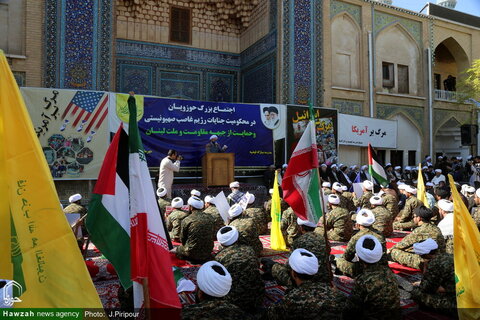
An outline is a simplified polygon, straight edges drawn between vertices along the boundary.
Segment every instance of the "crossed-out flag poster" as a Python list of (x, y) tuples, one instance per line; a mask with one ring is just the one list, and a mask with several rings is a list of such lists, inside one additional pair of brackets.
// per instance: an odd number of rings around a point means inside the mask
[(0, 225), (3, 229), (0, 233), (0, 279), (10, 280), (6, 285), (12, 287), (12, 296), (4, 302), (9, 306), (14, 302), (14, 307), (23, 308), (103, 308), (88, 272), (76, 240), (61, 208), (51, 175), (26, 107), (3, 53), (0, 49), (0, 195)]

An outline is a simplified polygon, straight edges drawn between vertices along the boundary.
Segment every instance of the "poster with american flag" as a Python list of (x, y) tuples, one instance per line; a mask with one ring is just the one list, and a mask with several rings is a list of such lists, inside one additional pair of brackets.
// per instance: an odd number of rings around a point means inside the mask
[(59, 89), (31, 88), (22, 88), (21, 91), (30, 114), (36, 134), (39, 139), (54, 179), (96, 179), (109, 143), (108, 124), (108, 112), (110, 100), (108, 92)]

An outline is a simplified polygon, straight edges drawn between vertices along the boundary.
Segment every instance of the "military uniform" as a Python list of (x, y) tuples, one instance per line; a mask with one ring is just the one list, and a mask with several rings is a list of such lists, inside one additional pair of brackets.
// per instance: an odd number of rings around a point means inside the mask
[(383, 201), (383, 205), (390, 213), (393, 221), (396, 218), (399, 212), (398, 200), (394, 195), (386, 193), (385, 192), (382, 196)]
[(167, 229), (169, 233), (171, 239), (175, 241), (179, 241), (181, 232), (182, 222), (188, 215), (188, 213), (184, 211), (178, 209), (174, 209), (169, 215), (167, 218)]
[(388, 262), (385, 255), (386, 253), (386, 245), (384, 236), (380, 232), (376, 230), (371, 227), (365, 227), (357, 232), (349, 241), (342, 257), (337, 258), (336, 262), (337, 268), (341, 271), (346, 275), (353, 278), (359, 275), (362, 271), (361, 264), (356, 262), (352, 262), (355, 256), (356, 252), (355, 246), (357, 242), (362, 236), (367, 235), (371, 235), (377, 238), (381, 244), (384, 254), (382, 258), (379, 263), (387, 267), (388, 267)]
[(454, 253), (454, 248), (453, 237), (454, 239), (453, 235), (449, 235), (444, 237), (445, 238), (446, 250), (447, 253), (452, 254)]
[(63, 209), (63, 212), (66, 214), (79, 213), (81, 216), (82, 217), (87, 213), (87, 209), (83, 206), (80, 205), (76, 203), (72, 203)]
[(267, 319), (324, 319), (328, 320), (337, 319), (341, 319), (342, 310), (343, 308), (342, 301), (344, 300), (325, 283), (313, 281), (305, 281), (297, 287), (293, 288), (287, 290), (282, 301), (271, 305), (268, 310)]
[[(340, 207), (336, 207), (327, 214), (326, 219), (327, 236), (329, 240), (340, 241), (344, 242), (349, 241), (352, 235), (353, 231), (353, 227), (349, 212), (345, 209)], [(323, 235), (323, 230), (324, 226), (320, 226), (315, 229), (316, 233)]]
[(216, 232), (226, 224), (218, 211), (218, 209), (213, 205), (209, 205), (208, 207), (204, 209), (204, 213), (206, 213), (210, 215), (214, 220), (214, 231)]
[[(315, 275), (313, 280), (327, 283), (329, 279), (326, 269), (331, 247), (326, 245), (323, 235), (319, 235), (313, 232), (308, 232), (301, 235), (293, 241), (292, 250), (302, 248), (307, 250), (314, 254), (317, 257), (319, 266), (319, 271)], [(293, 284), (290, 275), (291, 267), (287, 264), (275, 263), (272, 268), (272, 275), (280, 285), (291, 287)]]
[(369, 209), (371, 208), (370, 199), (373, 195), (374, 194), (370, 191), (367, 191), (363, 193), (363, 195), (359, 198), (354, 198), (354, 203), (355, 207), (357, 207)]
[(176, 254), (179, 259), (189, 260), (196, 263), (201, 263), (210, 260), (212, 256), (212, 252), (214, 244), (214, 239), (216, 235), (214, 231), (214, 221), (212, 217), (200, 210), (193, 210), (191, 214), (182, 221), (181, 228), (180, 237), (182, 245), (177, 248)]
[(241, 309), (253, 312), (262, 305), (265, 292), (265, 285), (261, 277), (259, 270), (259, 264), (254, 250), (249, 246), (236, 243), (236, 244), (224, 248), (216, 255), (215, 260), (222, 264), (228, 271), (232, 278), (232, 286), (230, 291), (225, 298), (232, 303), (240, 307)]
[(393, 228), (396, 230), (406, 230), (417, 227), (413, 221), (414, 213), (413, 214), (414, 209), (422, 205), (423, 203), (414, 196), (410, 196), (412, 197), (408, 198), (403, 209), (400, 212), (398, 216), (398, 220), (393, 223)]
[(413, 232), (404, 237), (401, 241), (392, 247), (391, 253), (392, 260), (406, 266), (413, 268), (420, 269), (423, 259), (413, 251), (413, 244), (416, 243), (421, 242), (429, 238), (431, 238), (437, 242), (439, 252), (445, 252), (445, 241), (440, 229), (432, 223), (424, 223), (412, 231)]
[(327, 196), (331, 194), (332, 194), (332, 190), (329, 188), (326, 188), (322, 189), (324, 195)]
[(292, 208), (288, 208), (287, 210), (283, 211), (280, 226), (282, 232), (286, 241), (287, 246), (291, 247), (295, 238), (297, 238), (300, 234), (299, 225), (298, 227), (297, 221), (297, 217), (294, 212)]
[(478, 229), (480, 230), (480, 207), (474, 207), (473, 209), (472, 207), (471, 213), (472, 217), (476, 224)]
[(167, 206), (171, 206), (171, 200), (166, 198), (159, 198), (158, 201), (159, 206), (160, 210), (160, 212), (165, 218), (166, 208)]
[(259, 235), (263, 235), (267, 234), (268, 230), (269, 215), (267, 217), (264, 211), (264, 210), (260, 208), (251, 207), (246, 209), (244, 215), (248, 217), (252, 218), (257, 228)]
[(202, 301), (199, 303), (187, 306), (182, 309), (182, 316), (181, 316), (183, 320), (207, 320), (230, 319), (234, 320), (253, 319), (252, 317), (237, 306), (227, 301), (223, 298), (209, 298), (209, 299)]
[(228, 225), (236, 227), (241, 237), (239, 240), (240, 243), (245, 244), (251, 246), (258, 256), (263, 249), (263, 246), (259, 238), (257, 229), (253, 219), (248, 217), (240, 216), (231, 221)]
[(346, 204), (346, 209), (350, 212), (356, 212), (357, 208), (354, 203), (354, 197), (353, 193), (349, 192), (343, 192), (341, 196), (347, 199)]
[[(453, 255), (446, 253), (439, 253), (429, 262), (422, 279), (420, 286), (412, 291), (412, 298), (420, 304), (431, 308), (442, 309), (455, 313), (456, 305), (456, 294), (455, 283), (454, 262)], [(444, 288), (445, 292), (441, 293), (437, 293), (437, 290), (440, 286)]]
[(375, 217), (375, 221), (372, 227), (382, 233), (385, 237), (390, 237), (393, 232), (393, 220), (391, 212), (383, 206), (374, 206), (376, 207), (371, 210)]
[(390, 269), (378, 264), (370, 264), (365, 266), (364, 271), (355, 279), (355, 283), (351, 295), (347, 301), (344, 311), (344, 319), (401, 319), (400, 306), (400, 300), (398, 286), (396, 279)]

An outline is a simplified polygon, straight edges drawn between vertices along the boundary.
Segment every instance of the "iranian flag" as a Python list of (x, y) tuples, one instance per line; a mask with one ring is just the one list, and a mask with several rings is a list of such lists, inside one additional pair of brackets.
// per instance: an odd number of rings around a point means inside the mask
[(387, 175), (383, 166), (380, 162), (374, 150), (373, 149), (369, 143), (368, 148), (369, 173), (381, 186), (386, 186), (390, 183), (389, 182)]
[[(318, 159), (315, 128), (314, 121), (310, 120), (291, 157), (286, 171), (282, 180), (283, 198), (292, 208), (297, 216), (304, 220), (308, 220), (317, 224), (323, 213), (320, 197), (320, 188), (318, 169)], [(312, 107), (310, 112), (312, 115)]]

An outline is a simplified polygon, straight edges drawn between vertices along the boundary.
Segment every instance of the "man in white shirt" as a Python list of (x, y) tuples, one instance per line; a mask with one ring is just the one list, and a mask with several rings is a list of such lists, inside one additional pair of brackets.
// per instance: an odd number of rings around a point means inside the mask
[(178, 155), (176, 151), (172, 149), (168, 151), (167, 157), (161, 160), (159, 172), (158, 188), (165, 188), (167, 191), (167, 198), (171, 198), (173, 180), (174, 178), (174, 172), (179, 172), (180, 168), (180, 161), (184, 158), (180, 155)]
[(454, 203), (448, 200), (442, 199), (437, 202), (438, 204), (439, 212), (443, 219), (439, 222), (438, 227), (441, 231), (445, 239), (446, 243), (446, 251), (453, 254), (453, 238), (454, 216)]
[(444, 181), (442, 182), (446, 183), (446, 177), (442, 174), (442, 170), (440, 169), (436, 169), (435, 171), (435, 175), (432, 179), (431, 181), (434, 185), (434, 187), (438, 187), (440, 183), (440, 182)]

